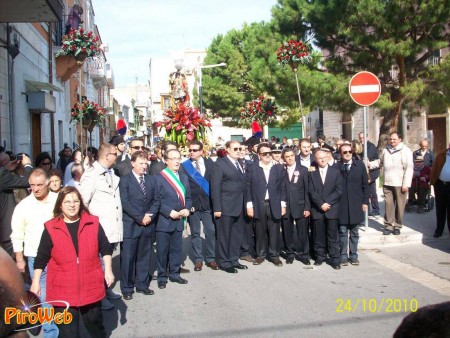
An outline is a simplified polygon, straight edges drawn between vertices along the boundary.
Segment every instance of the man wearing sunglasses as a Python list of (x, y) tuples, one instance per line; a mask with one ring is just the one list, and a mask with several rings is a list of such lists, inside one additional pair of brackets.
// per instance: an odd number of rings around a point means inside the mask
[(216, 220), (217, 246), (217, 258), (220, 269), (228, 273), (238, 273), (237, 269), (247, 269), (247, 266), (240, 264), (239, 260), (243, 229), (244, 182), (244, 173), (241, 166), (238, 161), (240, 153), (241, 144), (236, 140), (226, 142), (226, 149), (228, 154), (225, 157), (217, 159), (212, 175), (211, 184), (211, 194), (213, 206), (214, 216)]
[[(205, 261), (207, 266), (214, 270), (218, 270), (219, 268), (215, 260), (215, 227), (213, 221), (210, 198), (210, 185), (211, 175), (214, 169), (214, 162), (210, 159), (203, 157), (203, 143), (194, 139), (189, 146), (189, 160), (183, 162), (180, 168), (180, 172), (187, 175), (191, 192), (192, 206), (189, 218), (189, 224), (191, 228), (191, 240), (194, 256), (194, 271), (201, 271), (203, 266), (203, 261)], [(201, 232), (201, 222), (203, 225), (203, 229), (205, 236), (205, 248), (206, 258), (203, 255)]]
[(364, 163), (352, 157), (352, 146), (349, 144), (344, 144), (340, 146), (339, 151), (342, 161), (339, 163), (343, 181), (342, 190), (342, 194), (339, 204), (339, 229), (340, 257), (341, 265), (347, 266), (349, 261), (353, 265), (359, 265), (357, 250), (359, 236), (358, 231), (359, 224), (364, 221), (364, 214), (368, 207), (369, 195), (367, 170)]
[[(285, 183), (286, 177), (283, 165), (275, 164), (272, 159), (270, 145), (267, 143), (262, 143), (258, 146), (259, 162), (248, 168), (246, 175), (246, 199), (247, 215), (255, 219), (256, 249), (257, 258), (253, 264), (258, 265), (262, 263), (267, 258), (276, 266), (282, 266), (282, 262), (279, 258), (280, 249), (278, 243), (282, 216), (286, 213), (286, 187)], [(266, 252), (267, 242), (270, 250)]]
[[(136, 138), (131, 141), (129, 149), (129, 154), (124, 153), (118, 158), (114, 168), (114, 172), (115, 172), (117, 176), (121, 177), (129, 174), (132, 170), (131, 157), (135, 152), (140, 151), (145, 151), (144, 143), (142, 139)], [(119, 146), (122, 150), (123, 149), (120, 145), (116, 145), (116, 147), (119, 151)], [(117, 142), (121, 140), (116, 140)], [(123, 137), (122, 140), (123, 142)]]

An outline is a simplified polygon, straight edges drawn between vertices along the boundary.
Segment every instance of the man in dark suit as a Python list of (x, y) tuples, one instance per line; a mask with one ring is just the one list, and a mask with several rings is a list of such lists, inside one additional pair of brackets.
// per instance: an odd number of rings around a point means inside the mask
[[(164, 155), (164, 159), (168, 166), (156, 176), (156, 200), (160, 206), (156, 229), (157, 248), (158, 258), (158, 288), (165, 289), (168, 277), (171, 282), (182, 284), (187, 284), (187, 280), (180, 277), (180, 268), (182, 261), (182, 236), (192, 205), (189, 183), (187, 176), (179, 172), (181, 157), (180, 152), (176, 149), (168, 150)], [(167, 276), (167, 269), (169, 259), (169, 276)]]
[(340, 269), (338, 221), (339, 215), (339, 200), (342, 193), (342, 177), (340, 171), (328, 165), (329, 155), (324, 151), (320, 149), (315, 152), (315, 160), (318, 165), (317, 169), (309, 173), (309, 192), (311, 201), (313, 225), (315, 229), (314, 251), (317, 256), (314, 265), (319, 266), (326, 260), (326, 244), (328, 241), (328, 253), (330, 257), (330, 265), (335, 269)]
[(216, 220), (217, 248), (217, 258), (219, 266), (223, 271), (230, 273), (237, 273), (237, 269), (247, 269), (247, 266), (240, 264), (239, 261), (240, 250), (243, 233), (243, 216), (244, 194), (244, 174), (238, 161), (241, 147), (241, 144), (237, 141), (228, 141), (226, 144), (226, 149), (228, 153), (225, 157), (217, 159), (211, 181), (211, 193), (213, 205), (214, 216)]
[[(122, 155), (118, 157), (116, 163), (114, 167), (114, 171), (117, 176), (121, 177), (126, 175), (130, 173), (132, 170), (131, 160), (130, 159), (133, 154), (138, 151), (144, 151), (145, 149), (143, 140), (138, 138), (136, 138), (132, 140), (130, 144), (129, 155), (122, 153)], [(117, 144), (115, 148), (118, 148)]]
[[(203, 261), (205, 261), (207, 266), (214, 270), (218, 270), (219, 268), (215, 260), (215, 227), (212, 214), (210, 198), (210, 181), (212, 172), (214, 169), (214, 162), (210, 159), (202, 157), (203, 145), (200, 141), (194, 140), (189, 144), (189, 153), (190, 159), (182, 163), (180, 168), (180, 172), (187, 175), (191, 192), (192, 204), (191, 213), (189, 217), (189, 223), (191, 230), (191, 240), (194, 257), (194, 271), (202, 271)], [(201, 221), (205, 235), (206, 258), (203, 256), (201, 232)]]
[(133, 153), (131, 160), (132, 170), (128, 175), (122, 177), (119, 184), (123, 215), (123, 229), (124, 233), (123, 240), (121, 244), (121, 274), (120, 283), (122, 295), (125, 300), (131, 300), (134, 289), (136, 286), (136, 292), (151, 296), (154, 292), (149, 287), (151, 280), (149, 270), (151, 255), (151, 238), (154, 232), (154, 220), (158, 211), (159, 206), (155, 199), (155, 189), (154, 178), (145, 174), (147, 169), (147, 154), (141, 151), (137, 151)]
[(154, 176), (158, 174), (163, 170), (165, 169), (167, 165), (166, 164), (164, 158), (165, 154), (170, 150), (174, 149), (178, 149), (178, 147), (176, 143), (171, 141), (164, 141), (163, 146), (162, 144), (161, 150), (163, 158), (163, 161), (156, 162), (152, 164), (149, 171), (150, 175)]
[[(246, 198), (247, 216), (255, 218), (256, 250), (257, 257), (253, 265), (259, 265), (267, 258), (276, 266), (282, 266), (282, 262), (279, 258), (279, 251), (278, 240), (280, 232), (281, 217), (286, 213), (286, 177), (283, 165), (273, 163), (271, 155), (271, 149), (269, 143), (261, 143), (258, 147), (259, 163), (249, 167), (246, 173)], [(269, 252), (265, 252), (268, 242)]]
[[(367, 140), (367, 156), (365, 155), (363, 149), (362, 157), (367, 163), (369, 170), (369, 174), (370, 182), (368, 185), (368, 192), (370, 197), (370, 202), (372, 209), (369, 215), (374, 217), (380, 215), (379, 208), (376, 181), (380, 175), (380, 169), (378, 165), (371, 168), (370, 163), (374, 161), (378, 162), (379, 158), (378, 151), (375, 145), (371, 142)], [(364, 144), (364, 133), (360, 132), (358, 136), (361, 144)]]
[[(340, 251), (340, 259), (341, 265), (347, 266), (349, 261), (353, 265), (359, 265), (357, 250), (359, 237), (358, 230), (359, 224), (364, 221), (364, 214), (368, 207), (369, 198), (368, 181), (367, 171), (364, 163), (352, 157), (352, 146), (349, 144), (343, 144), (340, 148), (340, 156), (343, 162), (339, 162), (342, 176), (342, 194), (339, 203), (339, 229)], [(350, 246), (349, 243), (349, 231), (350, 233)]]
[[(287, 256), (286, 261), (287, 264), (292, 264), (295, 258), (306, 265), (310, 265), (309, 257), (309, 219), (311, 207), (309, 197), (309, 191), (308, 186), (309, 182), (308, 173), (308, 169), (300, 164), (296, 163), (294, 150), (286, 147), (283, 151), (282, 156), (286, 164), (286, 173), (287, 177), (286, 182), (287, 208), (282, 220), (282, 225), (283, 237), (286, 249)], [(297, 237), (294, 239), (294, 225), (296, 228)]]
[(309, 169), (313, 163), (314, 161), (314, 156), (311, 152), (311, 142), (308, 138), (304, 138), (299, 141), (299, 148), (300, 152), (297, 156), (296, 154), (296, 159), (295, 159), (298, 164), (303, 166)]

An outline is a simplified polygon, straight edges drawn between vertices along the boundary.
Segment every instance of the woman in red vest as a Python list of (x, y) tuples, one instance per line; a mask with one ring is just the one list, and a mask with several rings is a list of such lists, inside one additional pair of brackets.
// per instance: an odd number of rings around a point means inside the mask
[[(96, 216), (90, 215), (83, 203), (80, 194), (75, 187), (65, 187), (59, 193), (54, 210), (54, 218), (45, 223), (45, 228), (43, 232), (35, 261), (35, 272), (31, 288), (32, 293), (40, 294), (39, 280), (42, 271), (48, 264), (47, 275), (47, 301), (55, 307), (55, 313), (67, 311), (72, 315), (72, 322), (58, 325), (59, 329), (59, 337), (80, 337), (79, 322), (80, 316), (92, 337), (106, 337), (101, 310), (101, 299), (105, 297), (105, 280), (108, 287), (114, 282), (114, 276), (112, 272), (112, 248)], [(103, 256), (105, 267), (105, 273), (102, 268), (99, 253)]]

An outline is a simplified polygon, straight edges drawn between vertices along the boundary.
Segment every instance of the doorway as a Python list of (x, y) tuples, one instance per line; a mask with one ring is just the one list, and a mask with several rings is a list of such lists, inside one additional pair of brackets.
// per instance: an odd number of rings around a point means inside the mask
[(428, 129), (433, 131), (433, 153), (437, 154), (447, 149), (447, 137), (446, 139), (447, 131), (446, 116), (438, 116), (428, 115)]

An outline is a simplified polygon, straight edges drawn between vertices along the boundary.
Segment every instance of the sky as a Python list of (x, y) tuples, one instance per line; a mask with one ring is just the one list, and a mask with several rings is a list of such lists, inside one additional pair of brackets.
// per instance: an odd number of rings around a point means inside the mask
[(107, 43), (110, 51), (105, 55), (113, 70), (116, 88), (135, 83), (138, 77), (138, 83), (147, 83), (149, 76), (148, 66), (150, 58), (165, 57), (175, 58), (176, 54), (185, 49), (206, 49), (217, 35), (226, 33), (232, 29), (240, 29), (244, 23), (271, 21), (271, 8), (278, 2), (274, 0), (126, 0), (92, 0), (95, 18), (103, 43)]

